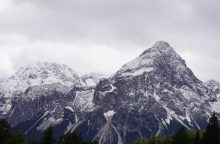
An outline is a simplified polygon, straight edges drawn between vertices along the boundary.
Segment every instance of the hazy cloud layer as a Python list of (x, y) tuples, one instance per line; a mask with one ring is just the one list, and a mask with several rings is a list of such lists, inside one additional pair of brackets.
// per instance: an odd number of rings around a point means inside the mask
[(169, 42), (179, 54), (185, 58), (188, 65), (200, 79), (204, 81), (211, 79), (216, 79), (220, 81), (220, 59), (219, 55), (220, 49), (220, 1), (216, 0), (119, 0), (30, 0), (0, 0), (0, 55), (1, 59), (0, 64), (0, 79), (8, 76), (12, 74), (20, 67), (36, 61), (54, 61), (60, 63), (65, 63), (81, 74), (92, 72), (113, 73), (121, 67), (121, 65), (133, 59), (158, 40), (164, 40)]

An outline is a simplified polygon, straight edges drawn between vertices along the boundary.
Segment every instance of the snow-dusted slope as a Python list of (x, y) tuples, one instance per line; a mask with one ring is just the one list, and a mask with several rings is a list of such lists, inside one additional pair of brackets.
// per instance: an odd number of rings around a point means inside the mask
[[(116, 113), (112, 119), (111, 122), (117, 125), (116, 129), (119, 133), (123, 133), (120, 137), (134, 133), (140, 136), (146, 135), (170, 133), (171, 131), (176, 129), (181, 126), (184, 126), (189, 129), (193, 128), (197, 129), (204, 128), (213, 109), (209, 102), (212, 98), (216, 97), (215, 92), (209, 92), (209, 89), (206, 84), (199, 80), (187, 66), (185, 62), (174, 50), (167, 42), (159, 41), (150, 48), (145, 51), (138, 57), (134, 60), (124, 65), (111, 79), (101, 81), (97, 86), (94, 98), (94, 102), (98, 107), (102, 107), (97, 111), (104, 113), (107, 111), (112, 110)], [(111, 129), (109, 131), (105, 130), (105, 138), (99, 137), (102, 139), (109, 139), (109, 132)], [(130, 143), (125, 137), (124, 143)], [(119, 138), (115, 132), (115, 139)]]
[[(188, 72), (192, 73), (188, 68), (185, 63), (185, 62), (174, 50), (167, 42), (162, 41), (158, 41), (150, 48), (146, 50), (138, 57), (134, 60), (124, 65), (123, 66), (116, 74), (116, 75), (120, 76), (136, 76), (141, 75), (144, 73), (148, 73), (152, 71), (156, 71), (159, 68), (163, 66), (167, 66), (169, 65), (171, 70), (172, 69), (175, 68), (176, 73), (177, 72), (175, 76), (179, 79), (181, 74), (188, 71)], [(191, 78), (197, 79), (195, 76)], [(161, 63), (163, 62), (169, 62), (167, 63)]]
[(56, 83), (60, 83), (67, 86), (72, 86), (75, 84), (79, 84), (79, 78), (75, 72), (70, 68), (65, 65), (56, 64), (56, 63), (41, 62), (37, 62), (29, 65), (27, 67), (23, 67), (16, 72), (15, 75), (4, 81), (0, 84), (0, 86), (6, 94), (5, 97), (8, 96), (12, 96), (13, 93), (21, 93), (25, 91), (28, 87), (36, 85), (51, 84)]
[(92, 87), (96, 86), (99, 81), (104, 78), (105, 78), (109, 77), (103, 74), (95, 73), (91, 73), (89, 74), (84, 75), (80, 78), (81, 80), (81, 84), (84, 86), (88, 87)]

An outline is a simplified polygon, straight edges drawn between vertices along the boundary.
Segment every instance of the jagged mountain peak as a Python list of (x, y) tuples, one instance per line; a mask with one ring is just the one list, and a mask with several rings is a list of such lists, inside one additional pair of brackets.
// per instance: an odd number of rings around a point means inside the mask
[[(43, 73), (44, 71), (45, 76), (49, 73), (56, 73), (54, 74), (65, 73), (67, 75), (71, 76), (78, 77), (78, 76), (75, 71), (74, 71), (70, 68), (67, 66), (63, 64), (58, 64), (54, 62), (35, 62), (37, 63), (32, 63), (25, 67), (20, 68), (15, 74), (14, 76), (22, 77), (24, 76), (28, 76), (25, 74), (29, 73), (30, 75), (32, 74), (34, 75), (38, 73)], [(30, 78), (32, 78), (31, 75)]]
[(158, 41), (152, 46), (155, 47), (170, 47), (170, 44), (168, 42), (161, 40), (162, 41)]
[(152, 47), (152, 48), (159, 49), (161, 51), (172, 51), (170, 50), (175, 51), (173, 49), (168, 42), (164, 41), (157, 41)]
[(160, 69), (164, 69), (164, 67), (168, 67), (168, 69), (173, 69), (177, 72), (184, 73), (184, 71), (188, 71), (190, 74), (191, 76), (192, 72), (188, 69), (185, 62), (166, 41), (158, 41), (150, 48), (149, 48), (146, 50), (138, 57), (132, 61), (122, 66), (122, 68), (115, 74), (118, 75), (126, 75), (124, 76), (131, 75), (140, 75), (144, 73), (144, 72), (147, 73), (156, 70)]
[(150, 52), (152, 55), (156, 55), (169, 54), (174, 54), (174, 53), (176, 54), (174, 50), (170, 45), (168, 42), (164, 41), (157, 41), (152, 47), (145, 50), (140, 56), (140, 57), (145, 55), (145, 54), (149, 55)]

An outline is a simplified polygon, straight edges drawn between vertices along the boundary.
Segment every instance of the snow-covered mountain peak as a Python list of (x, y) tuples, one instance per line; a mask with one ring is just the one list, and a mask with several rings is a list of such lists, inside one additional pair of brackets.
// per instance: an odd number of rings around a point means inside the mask
[(158, 41), (152, 46), (155, 47), (164, 49), (170, 47), (170, 44), (168, 42), (164, 41)]
[(144, 73), (144, 72), (147, 73), (153, 71), (157, 69), (157, 70), (163, 67), (169, 67), (170, 70), (172, 68), (179, 72), (187, 71), (188, 69), (186, 65), (184, 60), (180, 57), (168, 43), (164, 41), (158, 41), (150, 48), (146, 50), (138, 57), (134, 60), (124, 65), (123, 66), (116, 74), (128, 76), (126, 75), (140, 75)]
[(10, 95), (14, 93), (24, 92), (27, 88), (31, 86), (47, 84), (60, 83), (66, 86), (71, 86), (76, 84), (80, 84), (78, 75), (70, 68), (65, 65), (58, 64), (53, 62), (38, 62), (30, 64), (28, 66), (20, 68), (14, 75), (0, 84), (5, 93), (9, 94)]
[[(15, 74), (14, 76), (17, 77), (22, 77), (31, 78), (33, 79), (37, 77), (36, 76), (48, 77), (50, 73), (51, 74), (58, 75), (63, 74), (67, 76), (72, 77), (78, 78), (77, 74), (70, 68), (65, 65), (58, 64), (53, 62), (35, 62), (37, 63), (32, 63), (27, 66), (28, 67), (23, 67), (18, 70)], [(27, 77), (27, 74), (29, 74), (29, 76)], [(41, 75), (38, 75), (39, 74)]]
[(170, 54), (168, 53), (172, 54), (176, 54), (174, 50), (170, 45), (168, 42), (162, 41), (157, 41), (152, 47), (144, 51), (140, 56), (149, 55), (149, 53), (153, 56), (161, 55), (166, 54)]

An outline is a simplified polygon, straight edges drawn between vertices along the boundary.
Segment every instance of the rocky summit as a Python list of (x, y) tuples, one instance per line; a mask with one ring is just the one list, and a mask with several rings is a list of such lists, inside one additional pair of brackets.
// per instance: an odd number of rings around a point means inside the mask
[(218, 105), (220, 101), (220, 88), (219, 83), (213, 80), (205, 83), (199, 80), (187, 66), (185, 62), (166, 41), (158, 41), (150, 48), (146, 50), (138, 57), (125, 65), (113, 75), (108, 78), (88, 75), (80, 77), (72, 70), (66, 66), (53, 63), (37, 63), (21, 69), (13, 76), (0, 84), (0, 117), (6, 117), (11, 123), (14, 130), (22, 130), (27, 138), (34, 134), (40, 137), (43, 131), (52, 125), (54, 128), (55, 136), (58, 137), (67, 132), (81, 132), (86, 140), (96, 140), (101, 144), (132, 144), (137, 137), (142, 137), (163, 134), (170, 134), (182, 126), (188, 129), (201, 129), (205, 127), (211, 114), (213, 111), (220, 112)]

